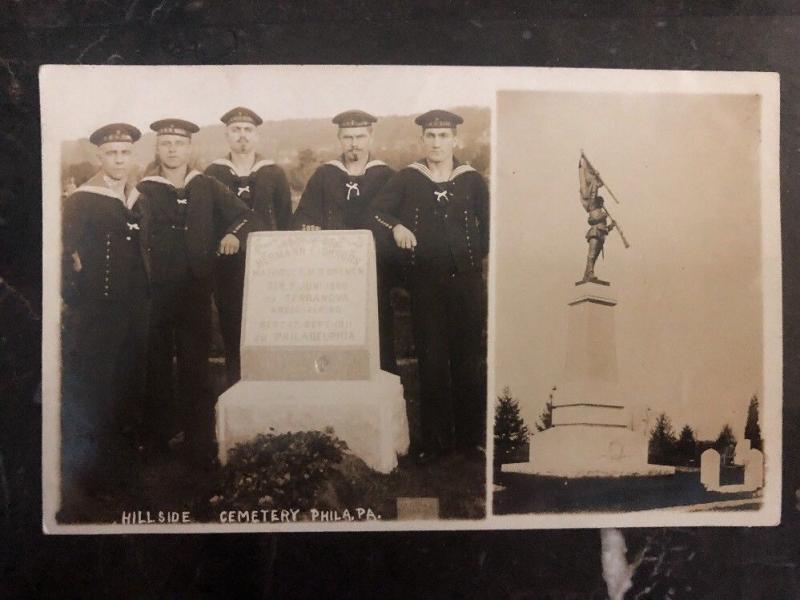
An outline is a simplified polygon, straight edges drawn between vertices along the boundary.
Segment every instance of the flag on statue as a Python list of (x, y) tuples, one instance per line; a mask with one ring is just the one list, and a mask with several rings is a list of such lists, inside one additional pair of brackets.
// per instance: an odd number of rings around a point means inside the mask
[(581, 196), (585, 199), (593, 198), (597, 193), (599, 189), (603, 184), (598, 172), (592, 166), (582, 151), (579, 163), (579, 179)]

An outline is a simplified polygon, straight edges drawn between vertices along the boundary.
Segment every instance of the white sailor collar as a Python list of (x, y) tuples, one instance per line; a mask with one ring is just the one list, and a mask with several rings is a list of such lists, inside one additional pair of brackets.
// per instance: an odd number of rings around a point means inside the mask
[(240, 177), (250, 175), (255, 172), (264, 167), (271, 166), (275, 164), (274, 160), (265, 159), (256, 153), (256, 160), (247, 173), (239, 173), (232, 161), (229, 153), (228, 157), (213, 160), (211, 164), (221, 165), (228, 167), (233, 174)]
[[(170, 180), (162, 176), (156, 175), (153, 175), (142, 178), (139, 183), (141, 183), (149, 181), (164, 184), (170, 187), (176, 187)], [(187, 186), (191, 180), (202, 174), (195, 169), (191, 169), (187, 174), (183, 183), (183, 187)]]
[[(477, 171), (468, 164), (464, 163), (460, 164), (456, 161), (454, 161), (454, 168), (448, 180), (449, 181), (454, 181), (459, 176), (468, 172)], [(434, 183), (442, 183), (440, 182), (435, 182), (432, 173), (426, 164), (420, 160), (409, 164), (407, 168), (410, 168), (416, 170)]]
[(86, 192), (104, 196), (115, 199), (121, 202), (126, 208), (131, 209), (139, 195), (138, 190), (132, 185), (128, 195), (125, 194), (124, 189), (120, 192), (109, 187), (101, 171), (99, 172), (75, 190), (77, 192)]
[[(328, 161), (324, 164), (336, 167), (345, 173), (352, 176), (360, 176), (350, 174), (342, 160), (338, 159), (335, 159)], [(388, 166), (385, 162), (380, 160), (374, 159), (369, 159), (365, 166), (363, 171), (361, 175), (365, 174), (367, 170), (373, 167), (380, 166)]]

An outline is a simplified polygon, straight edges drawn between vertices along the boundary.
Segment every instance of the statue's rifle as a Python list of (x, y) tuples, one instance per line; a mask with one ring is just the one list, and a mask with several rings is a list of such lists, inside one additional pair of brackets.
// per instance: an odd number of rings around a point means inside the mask
[(608, 192), (616, 203), (620, 204), (619, 200), (616, 197), (613, 192), (603, 180), (599, 172), (593, 166), (582, 150), (581, 151), (581, 155), (584, 160), (591, 171), (601, 185), (601, 186), (605, 187)]
[(605, 206), (602, 206), (603, 210), (610, 221), (610, 222), (613, 227), (619, 234), (626, 249), (630, 247), (630, 245), (627, 240), (622, 230), (619, 225), (611, 215)]

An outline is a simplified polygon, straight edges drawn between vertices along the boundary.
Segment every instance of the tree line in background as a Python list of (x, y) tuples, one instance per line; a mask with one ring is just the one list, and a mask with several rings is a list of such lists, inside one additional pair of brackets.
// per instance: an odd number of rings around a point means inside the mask
[[(697, 440), (695, 431), (689, 424), (684, 425), (677, 436), (669, 415), (662, 411), (650, 432), (648, 451), (648, 463), (678, 466), (699, 466), (699, 457), (705, 449), (714, 448), (719, 452), (725, 465), (732, 462), (737, 441), (730, 424), (725, 424), (715, 440)], [(498, 396), (495, 411), (494, 443), (495, 447), (495, 464), (529, 461), (529, 439), (532, 434), (521, 416), (518, 398), (514, 398), (509, 387), (505, 387), (501, 396)], [(763, 441), (759, 424), (759, 398), (754, 394), (750, 400), (744, 432), (744, 438), (750, 440), (751, 448), (763, 451)], [(543, 431), (551, 427), (555, 393), (558, 389), (553, 385), (544, 409), (535, 423), (536, 431)]]
[[(679, 466), (699, 466), (701, 453), (710, 448), (717, 450), (720, 454), (723, 464), (731, 464), (737, 444), (737, 440), (730, 425), (725, 423), (715, 440), (697, 440), (695, 432), (687, 423), (677, 436), (670, 419), (663, 411), (658, 417), (654, 426), (650, 433), (649, 446), (649, 463)], [(759, 398), (754, 394), (750, 400), (744, 432), (744, 439), (750, 440), (750, 447), (763, 451), (763, 441), (759, 424)]]

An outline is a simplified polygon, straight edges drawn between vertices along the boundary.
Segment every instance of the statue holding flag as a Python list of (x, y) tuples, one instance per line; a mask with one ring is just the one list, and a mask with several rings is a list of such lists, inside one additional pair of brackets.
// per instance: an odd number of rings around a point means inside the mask
[(616, 227), (626, 248), (630, 247), (618, 224), (610, 215), (604, 204), (604, 198), (598, 194), (599, 189), (605, 186), (612, 198), (616, 199), (611, 191), (604, 183), (599, 174), (593, 167), (582, 151), (579, 164), (580, 199), (583, 207), (588, 214), (588, 222), (590, 227), (585, 236), (589, 246), (587, 259), (583, 279), (577, 283), (593, 282), (608, 285), (608, 283), (597, 278), (594, 272), (595, 262), (603, 251), (605, 240), (609, 233)]

